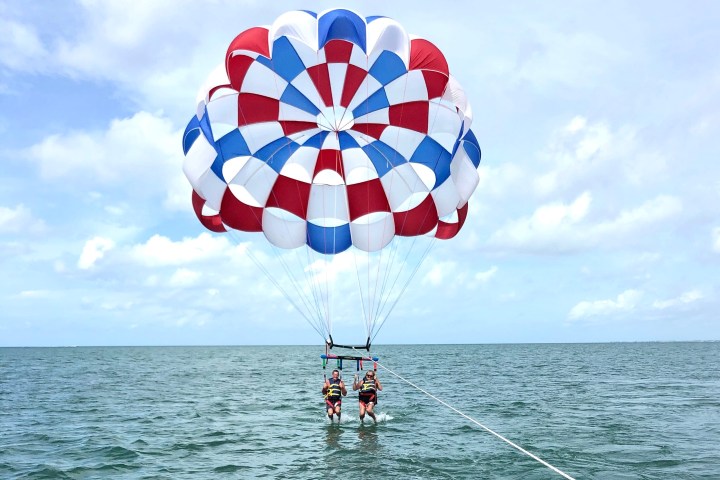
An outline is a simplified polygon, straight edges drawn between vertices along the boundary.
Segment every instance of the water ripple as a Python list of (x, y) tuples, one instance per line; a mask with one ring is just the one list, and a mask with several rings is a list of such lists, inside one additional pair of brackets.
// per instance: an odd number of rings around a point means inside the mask
[[(380, 369), (384, 389), (378, 402), (379, 423), (360, 422), (356, 397), (350, 394), (343, 403), (342, 424), (328, 423), (319, 392), (322, 376), (315, 347), (160, 347), (140, 348), (0, 349), (0, 479), (126, 478), (135, 479), (258, 478), (307, 479), (341, 477), (370, 469), (376, 478), (448, 478), (537, 479), (558, 478), (551, 471)], [(720, 479), (720, 343), (651, 344), (379, 346), (376, 352), (387, 365), (494, 430), (580, 479)], [(312, 379), (305, 388), (298, 379)]]

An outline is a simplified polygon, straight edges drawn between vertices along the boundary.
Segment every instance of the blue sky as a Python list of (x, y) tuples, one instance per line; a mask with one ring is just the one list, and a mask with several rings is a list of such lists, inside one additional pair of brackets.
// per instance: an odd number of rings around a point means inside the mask
[(238, 1), (224, 2), (1, 2), (0, 6), (0, 266), (0, 345), (318, 344), (323, 342), (227, 237), (206, 232), (195, 218), (189, 201), (191, 190), (182, 173), (181, 133), (194, 111), (197, 90), (236, 34), (252, 26), (269, 24), (285, 10), (347, 7), (366, 15), (388, 15), (441, 48), (474, 107), (473, 128), (483, 150), (479, 186), (472, 198), (467, 223), (456, 239), (436, 244), (375, 341), (382, 343), (568, 342), (720, 339), (720, 106), (720, 6), (715, 2), (694, 2), (691, 8), (677, 2), (550, 2), (507, 5), (503, 2), (390, 2), (324, 3)]

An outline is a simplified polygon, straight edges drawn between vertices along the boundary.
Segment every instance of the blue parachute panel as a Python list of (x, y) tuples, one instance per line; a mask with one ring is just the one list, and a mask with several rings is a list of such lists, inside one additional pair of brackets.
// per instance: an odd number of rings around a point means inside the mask
[(282, 78), (289, 82), (299, 74), (305, 70), (305, 66), (297, 53), (288, 38), (283, 36), (279, 38), (273, 43), (272, 57), (272, 68)]
[(366, 51), (366, 25), (363, 19), (353, 12), (343, 9), (336, 9), (323, 14), (318, 21), (318, 34), (319, 48), (323, 47), (331, 40), (339, 39), (349, 41), (357, 45), (364, 51)]
[(301, 146), (285, 137), (283, 137), (274, 141), (257, 151), (254, 155), (257, 158), (264, 161), (272, 168), (279, 173), (282, 168), (288, 159), (288, 158)]
[(244, 138), (239, 130), (235, 129), (219, 139), (218, 144), (222, 158), (235, 158), (235, 157), (251, 155), (250, 150)]
[(375, 141), (361, 148), (371, 161), (377, 172), (378, 176), (382, 178), (385, 174), (395, 166), (407, 163), (407, 161), (401, 154), (384, 143), (380, 141)]
[(338, 133), (340, 149), (345, 150), (351, 148), (357, 148), (360, 146), (355, 139), (348, 132), (342, 131)]
[(185, 130), (183, 137), (183, 149), (185, 156), (188, 152), (197, 138), (200, 136), (201, 132), (200, 128), (199, 121), (196, 116), (193, 116), (191, 121), (188, 124)]
[(425, 137), (412, 155), (410, 162), (422, 164), (432, 169), (436, 177), (435, 188), (444, 182), (450, 175), (450, 165), (452, 158), (450, 153), (438, 143), (430, 137)]
[(302, 144), (303, 146), (312, 147), (319, 149), (321, 148), (327, 136), (330, 132), (325, 131), (321, 131), (311, 137), (306, 141)]
[(298, 108), (306, 112), (316, 115), (320, 114), (320, 110), (296, 88), (289, 83), (280, 98), (281, 102)]
[(407, 69), (401, 58), (396, 54), (386, 50), (381, 53), (369, 71), (369, 74), (379, 81), (383, 86), (388, 84), (397, 78), (407, 73)]
[(348, 249), (352, 244), (350, 232), (350, 225), (346, 224), (336, 227), (323, 227), (307, 222), (307, 242), (308, 246), (319, 253), (328, 254), (334, 254), (342, 252)]
[(481, 152), (479, 144), (471, 129), (463, 138), (464, 141), (463, 146), (466, 152), (470, 158), (474, 166), (478, 169), (481, 159)]
[(356, 118), (381, 109), (389, 107), (390, 104), (384, 89), (381, 88), (356, 107), (352, 112), (354, 118)]

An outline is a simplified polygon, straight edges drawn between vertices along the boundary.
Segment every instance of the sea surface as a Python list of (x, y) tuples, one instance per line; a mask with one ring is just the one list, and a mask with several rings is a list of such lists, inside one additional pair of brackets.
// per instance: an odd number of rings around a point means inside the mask
[[(377, 346), (373, 353), (380, 357), (379, 377), (384, 387), (378, 400), (379, 424), (359, 421), (356, 394), (347, 394), (341, 424), (330, 424), (323, 412), (321, 346), (0, 348), (0, 479), (225, 479), (268, 478), (309, 479), (366, 478), (385, 479), (559, 479), (563, 477), (390, 373), (390, 370), (576, 479), (720, 479), (720, 342), (656, 343)], [(357, 365), (346, 360), (342, 373), (349, 384)]]

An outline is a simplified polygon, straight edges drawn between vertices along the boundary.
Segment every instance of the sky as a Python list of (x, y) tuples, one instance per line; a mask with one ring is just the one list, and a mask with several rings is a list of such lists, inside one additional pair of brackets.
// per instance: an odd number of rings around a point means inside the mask
[(196, 92), (237, 34), (255, 25), (267, 25), (288, 9), (352, 8), (364, 16), (381, 15), (397, 19), (409, 32), (431, 40), (445, 53), (452, 74), (462, 83), (473, 109), (473, 128), (482, 149), (479, 184), (471, 199), (467, 221), (457, 238), (435, 244), (377, 336), (375, 343), (495, 343), (720, 340), (720, 55), (720, 3), (700, 0), (689, 6), (673, 1), (486, 2), (372, 1), (355, 2), (169, 1), (85, 1), (32, 2), (9, 0), (0, 5), (0, 346), (288, 344), (322, 345), (323, 341), (247, 257), (245, 248), (262, 250), (261, 237), (234, 243), (226, 235), (206, 232), (192, 213), (189, 184), (183, 174), (182, 132), (195, 111)]

